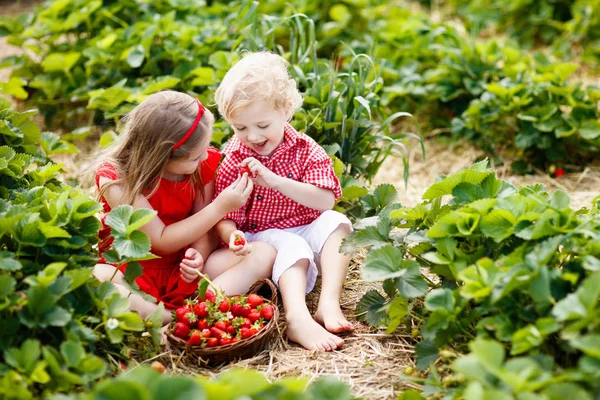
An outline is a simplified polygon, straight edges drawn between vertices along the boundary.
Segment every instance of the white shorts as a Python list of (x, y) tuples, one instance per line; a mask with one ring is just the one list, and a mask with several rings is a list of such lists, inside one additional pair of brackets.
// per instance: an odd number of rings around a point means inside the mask
[(273, 269), (272, 278), (276, 285), (283, 273), (298, 261), (304, 259), (309, 259), (309, 267), (307, 271), (307, 278), (306, 293), (310, 292), (314, 287), (318, 273), (317, 263), (320, 263), (321, 249), (329, 237), (340, 225), (345, 224), (352, 230), (351, 222), (344, 214), (331, 210), (323, 212), (315, 221), (307, 225), (284, 229), (271, 229), (254, 233), (245, 233), (248, 242), (261, 241), (271, 244), (277, 251), (277, 255)]

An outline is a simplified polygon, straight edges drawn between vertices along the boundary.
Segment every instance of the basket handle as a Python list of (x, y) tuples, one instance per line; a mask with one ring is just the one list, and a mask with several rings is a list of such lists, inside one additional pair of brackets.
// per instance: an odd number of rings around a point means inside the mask
[(253, 284), (250, 288), (248, 292), (250, 294), (252, 293), (257, 294), (261, 289), (265, 291), (265, 285), (270, 290), (271, 296), (269, 300), (276, 306), (278, 305), (278, 294), (277, 289), (274, 283), (269, 279), (260, 279)]

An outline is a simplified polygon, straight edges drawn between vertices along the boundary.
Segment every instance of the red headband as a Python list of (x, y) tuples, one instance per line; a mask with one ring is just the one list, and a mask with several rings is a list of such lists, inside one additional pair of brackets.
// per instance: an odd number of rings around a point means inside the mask
[(178, 148), (184, 144), (186, 142), (196, 129), (199, 123), (199, 122), (205, 111), (204, 107), (198, 99), (196, 99), (196, 101), (198, 105), (198, 111), (195, 119), (192, 125), (185, 135), (172, 147), (172, 151)]

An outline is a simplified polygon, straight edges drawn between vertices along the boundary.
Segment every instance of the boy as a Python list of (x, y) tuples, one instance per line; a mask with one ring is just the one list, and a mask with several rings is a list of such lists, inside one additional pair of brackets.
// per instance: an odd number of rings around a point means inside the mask
[[(273, 270), (273, 279), (280, 289), (288, 325), (286, 333), (290, 339), (311, 350), (331, 351), (343, 345), (343, 339), (334, 334), (353, 330), (353, 326), (343, 316), (339, 302), (350, 258), (339, 252), (340, 241), (352, 231), (351, 222), (342, 214), (331, 210), (337, 198), (341, 197), (341, 188), (328, 155), (312, 138), (296, 131), (288, 122), (302, 103), (302, 98), (296, 87), (296, 82), (288, 76), (286, 60), (272, 53), (250, 53), (229, 70), (216, 92), (215, 99), (220, 112), (233, 128), (235, 135), (223, 150), (226, 156), (218, 170), (215, 196), (223, 190), (241, 174), (246, 173), (251, 176), (255, 184), (254, 190), (245, 206), (227, 215), (216, 227), (219, 237), (232, 251), (228, 256), (248, 254), (250, 247), (246, 242), (264, 241), (275, 247), (278, 253)], [(304, 297), (314, 286), (317, 275), (315, 259), (320, 262), (322, 275), (322, 289), (316, 314), (311, 316)]]

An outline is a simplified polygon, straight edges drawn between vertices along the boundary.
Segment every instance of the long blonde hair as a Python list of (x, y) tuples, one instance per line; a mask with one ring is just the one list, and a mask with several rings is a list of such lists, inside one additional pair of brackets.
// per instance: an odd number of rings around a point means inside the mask
[[(97, 197), (101, 198), (109, 187), (116, 184), (123, 185), (125, 190), (121, 201), (127, 204), (132, 204), (135, 198), (141, 194), (149, 198), (157, 190), (161, 176), (167, 163), (186, 157), (206, 139), (207, 135), (211, 135), (214, 118), (209, 110), (205, 111), (195, 131), (184, 144), (172, 151), (173, 146), (183, 137), (193, 124), (198, 112), (198, 102), (192, 97), (183, 93), (172, 91), (163, 91), (151, 95), (144, 100), (123, 119), (124, 125), (119, 137), (101, 159), (102, 164), (107, 163), (115, 167), (117, 171), (117, 179), (103, 185)], [(190, 183), (199, 189), (202, 189), (199, 168), (190, 176)]]

